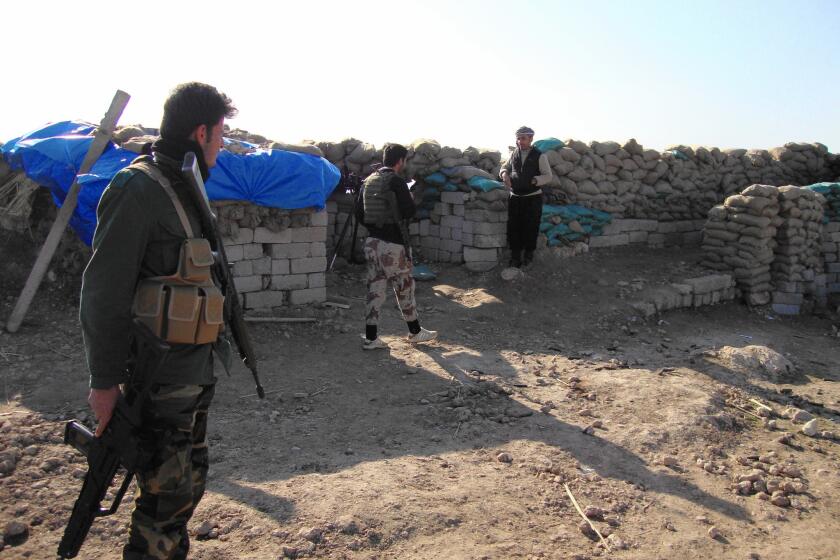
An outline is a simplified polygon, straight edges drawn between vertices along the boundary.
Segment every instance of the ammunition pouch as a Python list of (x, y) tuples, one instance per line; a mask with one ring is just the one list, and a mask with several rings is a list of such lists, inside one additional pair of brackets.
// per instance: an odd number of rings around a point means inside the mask
[(145, 278), (138, 282), (131, 313), (150, 329), (154, 335), (169, 343), (182, 344), (208, 344), (216, 341), (224, 325), (224, 296), (213, 282), (212, 273), (214, 258), (209, 241), (203, 238), (195, 238), (183, 207), (167, 179), (152, 165), (145, 162), (141, 162), (131, 165), (157, 181), (169, 195), (178, 214), (187, 237), (181, 246), (177, 271), (173, 275)]

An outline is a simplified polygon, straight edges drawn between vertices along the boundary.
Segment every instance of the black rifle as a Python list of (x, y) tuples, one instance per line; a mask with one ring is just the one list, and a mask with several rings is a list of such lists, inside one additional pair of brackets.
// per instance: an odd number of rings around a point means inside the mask
[(196, 155), (192, 152), (186, 152), (181, 171), (186, 181), (191, 188), (191, 195), (199, 209), (203, 232), (210, 243), (214, 256), (213, 274), (225, 298), (224, 309), (226, 322), (229, 327), (243, 363), (252, 373), (259, 398), (264, 398), (265, 393), (259, 379), (255, 354), (245, 323), (244, 317), (232, 276), (223, 243), (217, 227), (216, 217), (211, 208), (200, 172)]
[[(75, 420), (68, 422), (65, 428), (64, 442), (78, 449), (87, 459), (88, 469), (80, 494), (75, 504), (57, 552), (59, 558), (74, 558), (78, 553), (95, 518), (115, 514), (135, 472), (151, 459), (144, 450), (150, 446), (140, 446), (138, 434), (142, 421), (142, 410), (146, 402), (149, 389), (166, 357), (170, 347), (167, 343), (158, 338), (140, 320), (134, 319), (132, 327), (132, 361), (129, 365), (129, 380), (123, 392), (119, 396), (111, 419), (100, 437), (96, 437), (86, 426)], [(125, 470), (126, 474), (109, 508), (103, 508), (102, 503), (120, 467)]]

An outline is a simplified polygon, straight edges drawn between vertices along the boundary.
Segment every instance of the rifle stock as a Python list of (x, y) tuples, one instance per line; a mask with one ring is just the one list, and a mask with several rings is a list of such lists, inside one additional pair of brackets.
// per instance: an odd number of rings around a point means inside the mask
[(211, 208), (203, 180), (200, 173), (196, 154), (189, 152), (185, 155), (181, 170), (186, 182), (190, 185), (192, 195), (200, 211), (202, 227), (215, 255), (214, 274), (225, 297), (225, 317), (240, 356), (245, 366), (251, 371), (259, 398), (264, 398), (265, 392), (260, 382), (257, 370), (257, 361), (244, 318), (237, 291), (235, 287), (222, 240), (217, 228), (216, 217)]

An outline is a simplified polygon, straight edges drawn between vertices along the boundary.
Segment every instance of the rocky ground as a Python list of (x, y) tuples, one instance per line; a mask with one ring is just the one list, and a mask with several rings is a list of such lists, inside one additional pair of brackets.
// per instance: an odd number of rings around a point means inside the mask
[[(381, 330), (391, 349), (364, 353), (360, 346), (364, 287), (361, 267), (350, 267), (331, 275), (329, 293), (351, 303), (350, 310), (328, 307), (299, 311), (319, 318), (315, 324), (252, 324), (267, 399), (256, 399), (248, 371), (238, 366), (233, 377), (220, 376), (210, 424), (211, 474), (208, 491), (190, 526), (194, 559), (260, 558), (432, 558), (839, 559), (840, 502), (836, 489), (840, 480), (840, 385), (840, 350), (832, 313), (787, 319), (736, 303), (679, 311), (645, 320), (635, 316), (629, 303), (648, 287), (696, 275), (699, 254), (679, 249), (638, 250), (600, 250), (566, 261), (538, 262), (521, 277), (506, 281), (496, 272), (475, 276), (455, 267), (439, 267), (437, 280), (417, 284), (422, 324), (442, 333), (438, 342), (415, 347), (404, 342), (405, 328), (389, 300)], [(61, 442), (66, 419), (91, 420), (86, 407), (86, 374), (77, 318), (76, 286), (59, 280), (47, 284), (18, 334), (0, 333), (0, 519), (2, 558), (52, 558), (87, 468), (83, 456)], [(5, 323), (24, 280), (32, 250), (6, 236), (0, 280), (0, 319)], [(116, 559), (126, 536), (130, 507), (128, 499), (116, 515), (95, 521), (81, 558)]]

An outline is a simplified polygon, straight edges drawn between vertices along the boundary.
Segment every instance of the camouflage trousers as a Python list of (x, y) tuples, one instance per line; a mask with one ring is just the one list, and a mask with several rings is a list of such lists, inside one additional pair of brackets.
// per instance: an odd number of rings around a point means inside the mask
[(187, 524), (204, 492), (209, 463), (206, 436), (208, 410), (214, 394), (214, 385), (154, 385), (151, 390), (148, 405), (144, 412), (144, 424), (140, 445), (148, 445), (153, 458), (147, 467), (136, 473), (138, 490), (131, 522), (129, 540), (123, 551), (123, 559), (163, 560), (186, 559), (189, 548)]
[(418, 319), (414, 292), (415, 284), (412, 274), (412, 265), (411, 260), (407, 258), (404, 245), (387, 242), (376, 238), (367, 237), (364, 247), (364, 252), (367, 264), (367, 284), (368, 290), (366, 302), (366, 325), (377, 325), (379, 320), (381, 308), (386, 299), (386, 290), (390, 282), (396, 296), (403, 318), (407, 323)]

